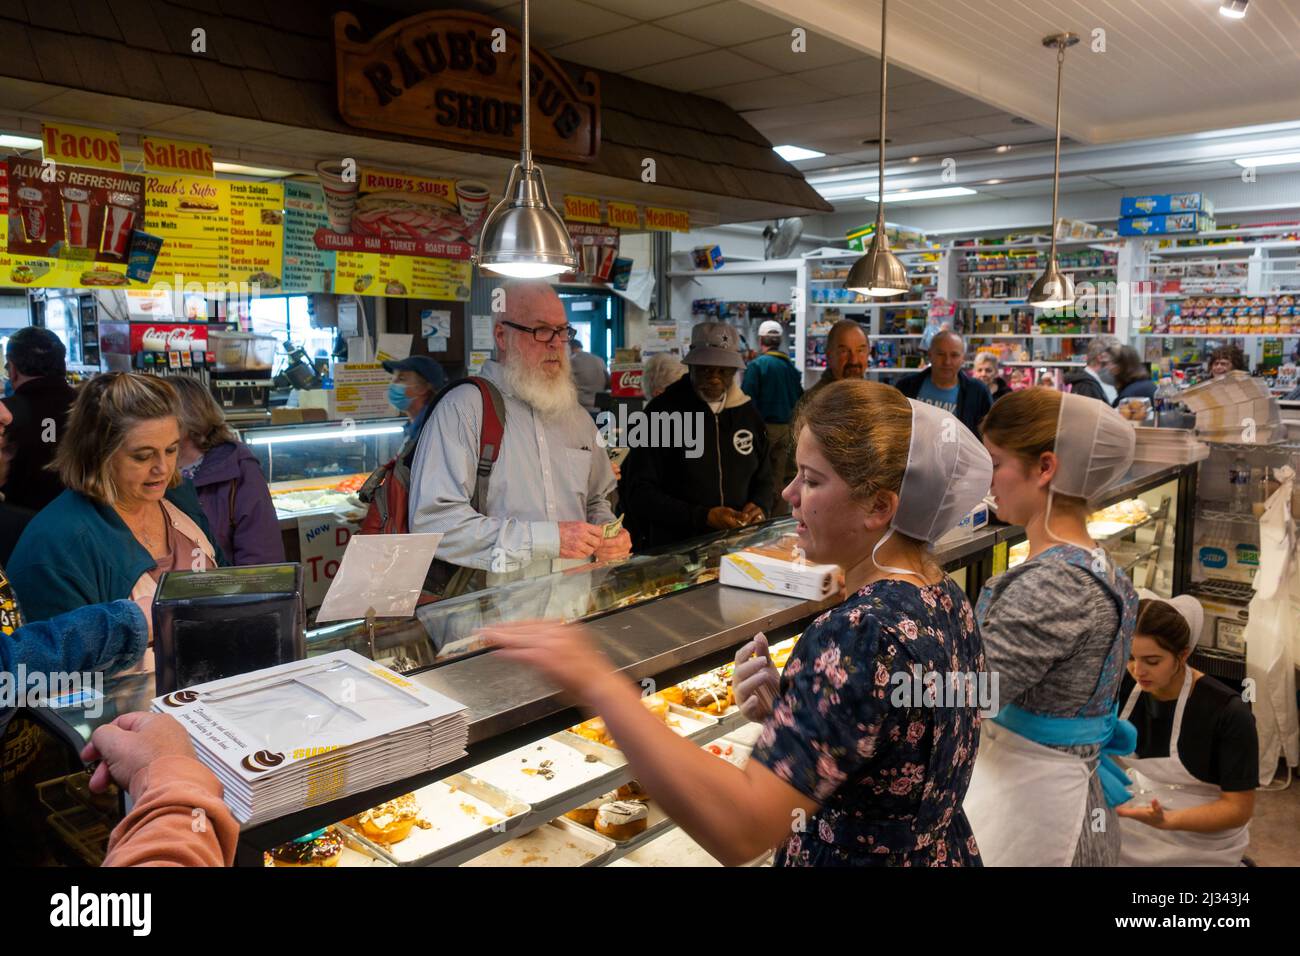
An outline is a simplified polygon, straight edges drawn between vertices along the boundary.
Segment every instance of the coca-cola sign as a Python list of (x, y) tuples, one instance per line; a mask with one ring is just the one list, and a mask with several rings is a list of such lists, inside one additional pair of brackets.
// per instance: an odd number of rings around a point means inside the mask
[(132, 353), (144, 352), (189, 351), (206, 351), (208, 346), (206, 325), (198, 324), (162, 324), (132, 323), (130, 331), (130, 349)]
[(642, 396), (644, 369), (640, 366), (627, 369), (612, 369), (610, 376), (610, 387), (611, 395), (619, 397)]

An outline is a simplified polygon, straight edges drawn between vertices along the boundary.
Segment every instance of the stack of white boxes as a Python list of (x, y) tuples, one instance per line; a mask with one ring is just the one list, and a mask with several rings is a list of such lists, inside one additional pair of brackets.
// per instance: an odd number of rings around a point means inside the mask
[(1209, 442), (1267, 444), (1285, 439), (1285, 431), (1277, 402), (1270, 394), (1263, 380), (1241, 371), (1234, 371), (1220, 379), (1204, 382), (1185, 391), (1179, 398), (1196, 416), (1196, 432), (1201, 439)]

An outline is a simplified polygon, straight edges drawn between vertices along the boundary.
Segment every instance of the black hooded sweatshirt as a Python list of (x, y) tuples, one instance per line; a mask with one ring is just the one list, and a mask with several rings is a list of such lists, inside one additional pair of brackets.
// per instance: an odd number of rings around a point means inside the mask
[[(739, 511), (751, 502), (765, 509), (773, 491), (765, 424), (757, 408), (733, 382), (721, 412), (715, 415), (709, 405), (698, 396), (687, 374), (645, 407), (652, 423), (658, 413), (678, 413), (685, 425), (685, 415), (700, 415), (691, 421), (704, 423), (692, 433), (702, 454), (692, 459), (685, 447), (634, 447), (623, 464), (619, 492), (634, 550), (666, 545), (708, 533), (707, 513), (721, 504)], [(668, 429), (657, 428), (662, 436)]]

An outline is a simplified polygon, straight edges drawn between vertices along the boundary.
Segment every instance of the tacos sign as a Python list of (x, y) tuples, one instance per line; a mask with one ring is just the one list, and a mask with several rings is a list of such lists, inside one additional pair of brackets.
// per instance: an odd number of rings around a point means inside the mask
[[(466, 12), (436, 11), (410, 17), (365, 40), (356, 17), (343, 11), (334, 16), (338, 105), (343, 120), (352, 126), (400, 134), (482, 150), (510, 153), (518, 151), (522, 124), (521, 85), (521, 37), (517, 31), (484, 15)], [(578, 83), (544, 51), (531, 50), (531, 128), (533, 153), (549, 158), (584, 162), (596, 159), (600, 142), (599, 78), (588, 70)]]

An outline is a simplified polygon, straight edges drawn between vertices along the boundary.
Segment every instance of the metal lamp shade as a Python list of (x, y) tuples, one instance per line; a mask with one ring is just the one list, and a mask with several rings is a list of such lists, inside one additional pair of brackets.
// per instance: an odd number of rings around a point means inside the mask
[(1036, 308), (1057, 308), (1071, 306), (1075, 301), (1075, 292), (1073, 280), (1070, 276), (1060, 271), (1056, 260), (1053, 256), (1045, 271), (1032, 286), (1027, 300), (1029, 305)]
[(561, 217), (551, 205), (541, 169), (535, 166), (526, 169), (516, 162), (511, 172), (503, 198), (489, 213), (482, 226), (476, 260), (480, 268), (508, 277), (541, 278), (577, 270), (578, 260), (568, 230)]
[(910, 291), (910, 285), (904, 265), (890, 250), (882, 228), (877, 228), (868, 251), (854, 263), (844, 284), (845, 289), (876, 297), (894, 296)]

